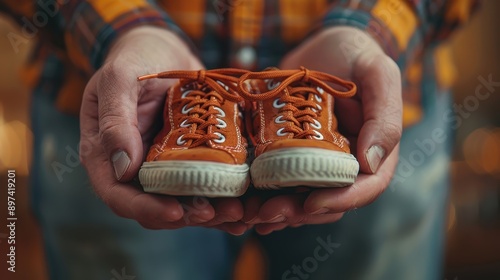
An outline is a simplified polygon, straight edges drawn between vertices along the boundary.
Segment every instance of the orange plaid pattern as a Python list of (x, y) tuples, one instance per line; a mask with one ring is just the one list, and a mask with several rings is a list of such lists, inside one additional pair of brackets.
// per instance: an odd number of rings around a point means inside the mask
[[(444, 51), (436, 51), (436, 60), (447, 67), (439, 67), (433, 62), (421, 64), (422, 46), (436, 45), (435, 42), (447, 38), (450, 32), (466, 20), (477, 5), (478, 0), (338, 0), (194, 0), (184, 1), (162, 0), (158, 1), (142, 0), (123, 1), (107, 0), (68, 0), (63, 2), (54, 0), (41, 1), (25, 0), (6, 0), (0, 2), (0, 9), (17, 19), (21, 27), (38, 13), (46, 13), (53, 6), (58, 13), (48, 19), (49, 23), (41, 27), (42, 40), (32, 64), (39, 65), (47, 62), (47, 54), (55, 54), (66, 69), (59, 75), (65, 79), (59, 90), (61, 94), (58, 104), (64, 111), (73, 111), (78, 106), (86, 79), (101, 65), (112, 41), (123, 32), (140, 25), (152, 25), (173, 30), (192, 44), (207, 68), (237, 67), (258, 70), (277, 65), (285, 54), (299, 44), (311, 33), (330, 26), (347, 25), (364, 29), (373, 36), (402, 69), (405, 107), (405, 126), (417, 122), (422, 114), (420, 92), (423, 72), (436, 77), (438, 86), (443, 89), (450, 85), (453, 75), (447, 75), (451, 61)], [(72, 97), (78, 101), (68, 102)]]

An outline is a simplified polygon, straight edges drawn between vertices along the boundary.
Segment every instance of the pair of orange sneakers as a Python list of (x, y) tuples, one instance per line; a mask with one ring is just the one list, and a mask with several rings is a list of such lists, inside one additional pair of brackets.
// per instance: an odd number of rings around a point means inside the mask
[(321, 187), (339, 187), (353, 184), (360, 166), (350, 151), (347, 139), (338, 132), (337, 121), (334, 111), (334, 99), (338, 97), (352, 97), (356, 91), (356, 84), (331, 75), (302, 67), (296, 70), (283, 70), (269, 68), (261, 72), (251, 72), (239, 69), (224, 69), (189, 71), (172, 71), (142, 76), (137, 79), (162, 78), (179, 79), (178, 83), (168, 90), (163, 114), (164, 126), (155, 139), (139, 172), (139, 179), (146, 192), (174, 195), (191, 195), (213, 197), (236, 197), (246, 192), (251, 180), (255, 188), (270, 189), (298, 186)]

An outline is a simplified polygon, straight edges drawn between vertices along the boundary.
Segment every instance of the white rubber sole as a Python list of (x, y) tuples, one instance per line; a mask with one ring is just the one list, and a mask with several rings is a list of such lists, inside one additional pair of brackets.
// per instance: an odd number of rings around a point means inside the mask
[(317, 187), (343, 187), (353, 184), (359, 171), (359, 164), (354, 156), (346, 153), (314, 148), (290, 148), (271, 151), (262, 154), (253, 161), (251, 168), (251, 174), (253, 185), (259, 189), (276, 189), (286, 187), (302, 186)]
[(226, 164), (201, 161), (160, 161), (156, 162), (144, 162), (139, 172), (139, 179), (145, 192), (182, 196), (230, 197), (237, 197), (242, 195), (248, 187), (250, 181), (249, 174), (249, 168), (247, 164), (239, 165)]

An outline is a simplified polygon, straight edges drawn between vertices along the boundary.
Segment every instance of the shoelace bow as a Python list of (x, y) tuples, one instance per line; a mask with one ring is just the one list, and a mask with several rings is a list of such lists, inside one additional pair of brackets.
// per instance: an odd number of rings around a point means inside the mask
[[(274, 98), (278, 98), (282, 105), (279, 112), (291, 111), (292, 115), (281, 114), (282, 120), (292, 122), (281, 132), (288, 133), (293, 133), (295, 138), (303, 138), (318, 135), (310, 126), (317, 123), (318, 114), (322, 109), (316, 101), (321, 102), (321, 99), (318, 100), (318, 94), (325, 92), (335, 97), (352, 97), (356, 92), (356, 86), (353, 82), (344, 80), (326, 73), (310, 70), (302, 67), (298, 70), (274, 70), (258, 72), (250, 72), (241, 76), (238, 86), (240, 95), (247, 100), (258, 101), (268, 100)], [(244, 85), (245, 81), (255, 79), (275, 81), (280, 81), (276, 86), (268, 91), (260, 93), (251, 93)], [(346, 91), (336, 90), (326, 83), (328, 82), (338, 85), (346, 89)], [(288, 89), (289, 95), (281, 95), (284, 89)], [(308, 123), (308, 125), (303, 124)]]
[(193, 88), (186, 89), (182, 94), (182, 98), (173, 101), (174, 105), (177, 102), (187, 116), (182, 119), (181, 125), (191, 128), (190, 132), (181, 136), (183, 143), (187, 143), (188, 147), (193, 148), (204, 144), (208, 141), (221, 139), (222, 135), (214, 131), (213, 126), (220, 125), (220, 120), (216, 117), (221, 115), (220, 106), (225, 99), (234, 102), (239, 102), (243, 100), (237, 93), (238, 90), (236, 86), (240, 76), (248, 72), (244, 70), (227, 68), (229, 69), (204, 70), (194, 71), (170, 71), (138, 77), (139, 81), (152, 78), (175, 79), (181, 79), (183, 86), (194, 84)]

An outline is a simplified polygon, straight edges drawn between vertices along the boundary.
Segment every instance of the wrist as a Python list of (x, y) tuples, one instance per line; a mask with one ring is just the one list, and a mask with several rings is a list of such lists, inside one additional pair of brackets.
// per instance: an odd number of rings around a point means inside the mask
[(302, 44), (285, 56), (281, 64), (281, 68), (286, 69), (302, 66), (318, 70), (340, 75), (346, 78), (351, 75), (346, 75), (346, 73), (351, 73), (353, 66), (359, 57), (361, 55), (380, 56), (385, 54), (382, 48), (372, 36), (363, 30), (354, 27), (346, 26), (332, 26), (324, 29), (314, 34)]
[(348, 26), (332, 26), (334, 27), (329, 27), (317, 33), (316, 38), (321, 44), (325, 44), (331, 46), (337, 46), (347, 54), (351, 54), (353, 58), (361, 52), (375, 52), (384, 53), (382, 46), (378, 42), (371, 34), (359, 28)]
[[(189, 45), (179, 36), (174, 32), (167, 29), (151, 26), (139, 26), (128, 31), (119, 36), (111, 45), (105, 59), (105, 63), (119, 59), (124, 56), (138, 63), (141, 61), (148, 63), (155, 61), (157, 65), (167, 62), (162, 60), (168, 60), (169, 68), (173, 68), (180, 69), (186, 65), (199, 68), (200, 64), (191, 51)], [(151, 56), (156, 54), (162, 54), (156, 59)], [(135, 56), (142, 56), (136, 60), (130, 58)], [(159, 69), (161, 72), (165, 69)]]

